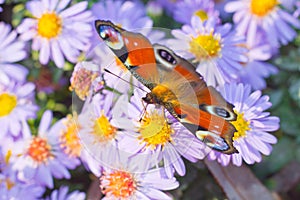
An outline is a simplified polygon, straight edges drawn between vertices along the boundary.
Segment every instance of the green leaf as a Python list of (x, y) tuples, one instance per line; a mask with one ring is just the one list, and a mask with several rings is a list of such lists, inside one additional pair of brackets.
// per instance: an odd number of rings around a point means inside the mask
[(280, 89), (269, 91), (267, 91), (266, 94), (269, 95), (270, 99), (271, 104), (272, 102), (272, 106), (273, 108), (279, 106), (280, 106), (280, 104), (282, 101), (284, 93), (284, 89), (278, 88)]
[(281, 69), (289, 71), (300, 71), (300, 49), (293, 49), (295, 50), (291, 50), (287, 56), (282, 56), (276, 59), (275, 60), (275, 64)]
[(289, 89), (289, 93), (292, 98), (298, 106), (299, 108), (300, 106), (300, 79), (293, 81), (292, 82), (292, 83)]
[(63, 70), (58, 68), (56, 68), (52, 71), (54, 71), (53, 76), (52, 78), (54, 83), (58, 83), (61, 79), (63, 76)]
[(282, 71), (280, 71), (275, 75), (270, 77), (271, 83), (271, 85), (273, 85), (277, 87), (281, 86), (279, 87), (281, 87), (287, 84), (287, 82), (288, 84), (287, 79), (288, 81), (291, 76), (291, 73), (286, 71), (280, 70)]
[(295, 136), (298, 135), (300, 127), (300, 118), (294, 117), (299, 115), (299, 110), (296, 109), (291, 106), (291, 102), (289, 98), (285, 96), (288, 96), (288, 94), (284, 93), (285, 98), (283, 98), (283, 100), (277, 108), (271, 113), (274, 115), (279, 117), (281, 121), (280, 122), (280, 128), (287, 134)]
[(295, 156), (297, 161), (300, 162), (300, 143), (298, 140), (297, 142), (297, 148), (295, 150)]

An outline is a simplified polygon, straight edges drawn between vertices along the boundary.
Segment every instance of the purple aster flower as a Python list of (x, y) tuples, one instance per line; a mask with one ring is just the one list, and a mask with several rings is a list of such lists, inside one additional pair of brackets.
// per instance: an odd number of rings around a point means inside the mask
[[(63, 118), (55, 123), (51, 128), (49, 132), (56, 141), (57, 139), (56, 143), (52, 142), (52, 144), (56, 146), (60, 146), (56, 150), (60, 152), (62, 154), (60, 158), (61, 158), (60, 162), (69, 169), (74, 169), (80, 164), (80, 160), (79, 159), (81, 155), (82, 146), (80, 142), (80, 137), (79, 139), (78, 132), (80, 127), (78, 127), (78, 122), (76, 114), (73, 115), (75, 116), (68, 115), (67, 117)], [(63, 157), (67, 157), (69, 159), (64, 159)]]
[(239, 1), (233, 1), (226, 4), (225, 9), (228, 12), (234, 12), (233, 20), (236, 25), (236, 28), (239, 35), (245, 35), (247, 39), (247, 45), (254, 46), (257, 42), (257, 33), (262, 30), (267, 37), (262, 40), (267, 40), (272, 47), (278, 47), (282, 44), (285, 45), (296, 37), (296, 31), (291, 27), (300, 28), (300, 24), (299, 20), (295, 18), (287, 12), (280, 7), (280, 1), (274, 0), (241, 0)]
[(163, 8), (158, 2), (154, 1), (149, 1), (146, 6), (147, 14), (152, 17), (157, 17), (162, 16), (163, 12)]
[(290, 11), (292, 11), (294, 7), (295, 3), (296, 5), (297, 0), (281, 0), (278, 2), (280, 2), (282, 6)]
[(268, 45), (258, 45), (260, 46), (253, 47), (249, 49), (248, 56), (249, 60), (245, 63), (243, 63), (243, 67), (241, 71), (239, 72), (240, 82), (245, 84), (249, 84), (255, 90), (263, 89), (266, 88), (266, 83), (265, 78), (269, 77), (270, 75), (275, 74), (278, 72), (277, 68), (273, 65), (267, 62), (264, 62), (271, 58), (271, 47)]
[(16, 81), (24, 82), (28, 73), (28, 71), (24, 66), (14, 63), (23, 60), (26, 56), (26, 52), (24, 48), (25, 46), (25, 42), (21, 41), (17, 38), (17, 34), (16, 31), (12, 30), (10, 25), (3, 23), (5, 22), (0, 22), (0, 30), (1, 34), (0, 41), (0, 83), (7, 84), (9, 84), (12, 78)]
[(19, 141), (16, 148), (14, 148), (15, 154), (16, 155), (14, 159), (13, 167), (18, 173), (18, 179), (25, 181), (30, 181), (34, 180), (37, 184), (51, 188), (53, 188), (53, 177), (60, 179), (65, 178), (70, 179), (70, 174), (68, 169), (73, 169), (80, 164), (79, 160), (75, 158), (66, 155), (60, 146), (60, 142), (59, 138), (60, 134), (59, 128), (60, 124), (55, 124), (51, 127), (50, 127), (52, 120), (52, 111), (45, 111), (41, 119), (40, 124), (38, 130), (38, 134), (35, 136), (30, 136)]
[(48, 64), (49, 60), (53, 60), (57, 67), (62, 68), (65, 62), (65, 59), (73, 63), (77, 62), (79, 56), (81, 51), (85, 51), (89, 49), (90, 43), (89, 39), (92, 34), (92, 27), (90, 23), (92, 19), (92, 14), (90, 11), (86, 11), (88, 4), (87, 0), (76, 4), (75, 4), (68, 8), (67, 7), (71, 0), (47, 0), (43, 1), (31, 1), (26, 4), (28, 10), (30, 11), (34, 18), (25, 18), (16, 30), (21, 34), (20, 38), (26, 41), (32, 40), (32, 49), (38, 51), (39, 51), (39, 60), (43, 65)]
[[(6, 0), (0, 0), (0, 4), (3, 4), (5, 1)], [(3, 7), (0, 7), (0, 11), (1, 13), (3, 9), (1, 8)]]
[(216, 25), (216, 21), (213, 17), (203, 22), (198, 17), (192, 16), (191, 25), (184, 25), (181, 30), (173, 30), (172, 33), (175, 39), (169, 39), (169, 44), (178, 54), (187, 59), (192, 59), (197, 62), (197, 70), (205, 79), (208, 85), (216, 86), (217, 85), (222, 85), (226, 82), (238, 81), (238, 73), (242, 68), (241, 62), (247, 62), (247, 58), (245, 54), (248, 50), (241, 45), (244, 44), (244, 38), (236, 35), (235, 31), (231, 31), (231, 24)]
[(0, 124), (1, 128), (0, 139), (8, 135), (16, 138), (20, 136), (25, 137), (29, 135), (26, 135), (27, 131), (24, 131), (29, 129), (27, 122), (28, 119), (36, 117), (36, 113), (39, 108), (35, 105), (34, 98), (34, 92), (35, 86), (31, 83), (26, 83), (22, 84), (11, 81), (9, 85), (0, 85)]
[(185, 24), (189, 24), (191, 21), (192, 16), (197, 16), (203, 21), (207, 20), (208, 18), (213, 17), (218, 20), (219, 13), (218, 11), (214, 9), (214, 2), (210, 0), (182, 0), (184, 1), (177, 2), (174, 9), (174, 14), (173, 16), (175, 20), (181, 23)]
[(136, 29), (151, 28), (153, 23), (151, 19), (146, 15), (146, 11), (144, 5), (138, 2), (128, 1), (117, 1), (110, 0), (112, 1), (102, 1), (93, 5), (91, 10), (93, 14), (96, 19), (106, 20), (110, 20), (113, 23), (120, 26), (125, 29), (130, 31), (134, 31)]
[(59, 134), (59, 140), (60, 146), (63, 152), (69, 157), (75, 158), (79, 158), (81, 156), (82, 146), (80, 142), (80, 139), (78, 135), (78, 132), (80, 128), (77, 116), (78, 115), (74, 112), (73, 117), (72, 115), (68, 115), (57, 122), (56, 123), (56, 127), (57, 131)]
[(67, 194), (69, 188), (66, 186), (61, 186), (58, 190), (54, 190), (49, 197), (48, 197), (44, 200), (84, 200), (85, 198), (85, 193), (81, 192), (80, 192), (76, 190), (69, 194)]
[[(94, 171), (94, 169), (89, 167), (91, 162), (94, 162), (94, 159), (89, 151), (91, 149), (86, 149), (83, 145), (81, 140), (78, 134), (82, 127), (79, 122), (78, 117), (75, 111), (74, 110), (73, 115), (68, 115), (57, 122), (56, 121), (55, 128), (57, 134), (58, 132), (59, 136), (59, 144), (61, 151), (63, 151), (65, 155), (66, 156), (70, 158), (76, 159), (76, 161), (79, 157), (80, 159), (86, 168), (86, 169), (90, 171)], [(74, 166), (71, 162), (69, 168), (75, 167)], [(66, 163), (65, 164), (63, 160), (62, 161), (67, 167), (68, 165), (68, 159)]]
[(167, 12), (168, 13), (171, 15), (173, 15), (173, 13), (175, 9), (176, 4), (177, 2), (181, 2), (184, 0), (156, 0), (156, 2), (158, 2)]
[(226, 21), (228, 21), (226, 20), (230, 18), (230, 14), (224, 10), (224, 8), (227, 2), (231, 1), (229, 0), (214, 0), (215, 4), (215, 9), (219, 11), (220, 17), (222, 20)]
[(27, 199), (40, 199), (45, 190), (45, 188), (34, 183), (33, 181), (29, 182), (24, 182), (20, 180), (17, 178), (17, 174), (12, 168), (12, 158), (11, 160), (14, 145), (16, 145), (16, 143), (10, 138), (5, 138), (1, 140), (0, 153), (0, 195), (1, 199), (5, 199), (9, 200), (14, 199), (22, 199), (26, 196)]
[(262, 160), (261, 154), (268, 155), (272, 152), (272, 148), (271, 144), (275, 144), (277, 141), (276, 137), (267, 132), (276, 131), (279, 127), (279, 117), (271, 116), (269, 112), (264, 111), (272, 106), (267, 95), (263, 96), (260, 90), (251, 93), (249, 84), (245, 86), (241, 84), (231, 83), (233, 84), (227, 84), (219, 88), (220, 92), (224, 98), (235, 106), (235, 112), (237, 115), (237, 120), (232, 123), (238, 131), (235, 133), (233, 138), (234, 142), (234, 147), (240, 152), (231, 155), (223, 154), (212, 150), (208, 156), (211, 160), (216, 160), (224, 166), (228, 165), (230, 161), (237, 166), (241, 166), (243, 159), (248, 164), (253, 164)]
[(133, 97), (131, 99), (128, 103), (128, 97), (124, 96), (118, 101), (120, 109), (123, 113), (118, 121), (119, 127), (128, 131), (128, 136), (121, 141), (119, 146), (122, 150), (139, 157), (139, 160), (146, 160), (142, 165), (150, 166), (157, 165), (162, 159), (163, 161), (165, 170), (168, 177), (172, 177), (174, 168), (180, 176), (185, 175), (185, 166), (181, 156), (182, 156), (192, 162), (195, 162), (199, 159), (203, 159), (210, 149), (205, 144), (200, 141), (178, 121), (174, 119), (171, 115), (164, 111), (164, 108), (158, 109), (153, 105), (148, 105), (146, 111), (141, 98), (147, 94), (136, 90)]
[[(149, 16), (147, 16), (145, 8), (142, 4), (138, 2), (128, 1), (117, 1), (111, 0), (109, 1), (102, 1), (94, 4), (91, 9), (95, 19), (108, 20), (117, 25), (127, 30), (132, 31), (138, 31), (146, 35), (151, 30), (153, 23)], [(99, 38), (98, 33), (94, 29), (93, 34), (92, 42), (93, 40), (93, 46), (97, 46), (99, 43)]]
[(79, 130), (78, 135), (85, 151), (86, 151), (99, 162), (101, 162), (104, 166), (108, 156), (113, 160), (116, 155), (117, 156), (118, 143), (121, 141), (124, 136), (124, 132), (120, 130), (117, 123), (115, 122), (120, 116), (119, 108), (114, 106), (114, 102), (117, 95), (112, 92), (104, 90), (102, 94), (98, 93), (94, 95), (90, 101), (86, 101), (82, 110), (78, 117), (79, 126)]
[(171, 190), (177, 188), (179, 184), (174, 177), (167, 177), (166, 173), (165, 173), (163, 168), (157, 168), (149, 170), (143, 165), (141, 163), (142, 161), (137, 157), (130, 158), (125, 156), (115, 160), (108, 157), (107, 163), (111, 163), (110, 166), (112, 167), (97, 167), (97, 162), (93, 163), (98, 170), (98, 173), (95, 175), (100, 177), (100, 186), (102, 193), (106, 196), (102, 198), (103, 200), (120, 199), (120, 200), (127, 199), (143, 199), (147, 200), (154, 199), (171, 199), (173, 198), (160, 190)]
[(298, 18), (300, 15), (300, 2), (298, 1), (295, 3), (296, 9), (293, 14), (293, 17)]
[(25, 196), (27, 198), (25, 199), (38, 200), (42, 196), (45, 190), (45, 188), (36, 184), (23, 182), (17, 179), (16, 172), (14, 171), (10, 168), (11, 169), (6, 169), (5, 171), (0, 173), (0, 195), (1, 199), (11, 200), (12, 199), (24, 199)]

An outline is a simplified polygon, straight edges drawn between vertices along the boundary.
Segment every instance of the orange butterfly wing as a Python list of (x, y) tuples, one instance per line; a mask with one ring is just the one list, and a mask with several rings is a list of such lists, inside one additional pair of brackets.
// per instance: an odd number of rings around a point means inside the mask
[(158, 77), (158, 70), (157, 70), (155, 57), (152, 45), (149, 40), (142, 35), (143, 34), (129, 32), (115, 25), (109, 21), (97, 20), (96, 19), (95, 24), (96, 28), (100, 36), (106, 43), (109, 47), (123, 63), (127, 69), (129, 69), (135, 76), (140, 81), (148, 87), (150, 82), (154, 77)]

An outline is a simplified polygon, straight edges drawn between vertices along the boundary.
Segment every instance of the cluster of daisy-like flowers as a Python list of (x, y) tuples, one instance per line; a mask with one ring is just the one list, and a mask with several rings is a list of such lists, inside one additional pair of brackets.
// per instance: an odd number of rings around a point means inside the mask
[[(27, 76), (31, 72), (27, 69), (32, 69), (37, 66), (25, 66), (28, 60), (38, 54), (38, 63), (46, 67), (52, 59), (57, 67), (63, 67), (66, 60), (73, 63), (77, 62), (81, 53), (89, 48), (92, 27), (90, 23), (92, 18), (91, 11), (87, 11), (87, 2), (82, 2), (71, 6), (71, 1), (30, 1), (25, 5), (31, 15), (23, 20), (15, 29), (5, 22), (0, 22), (0, 94), (0, 124), (1, 128), (0, 135), (0, 199), (39, 199), (43, 198), (50, 199), (84, 199), (86, 194), (76, 191), (68, 195), (68, 187), (63, 187), (54, 191), (48, 198), (44, 193), (47, 188), (51, 189), (55, 187), (53, 179), (68, 179), (72, 176), (69, 171), (76, 168), (80, 163), (79, 154), (76, 150), (80, 145), (72, 140), (72, 134), (66, 129), (71, 117), (66, 117), (53, 124), (52, 117), (52, 112), (48, 110), (42, 113), (44, 109), (38, 106), (36, 99), (36, 88), (43, 85), (42, 80), (31, 82), (27, 82)], [(32, 124), (38, 117), (39, 112), (42, 116), (39, 123)], [(45, 91), (54, 91), (45, 87)], [(31, 52), (29, 44), (32, 48)]]
[[(242, 163), (253, 164), (262, 160), (262, 155), (269, 155), (277, 139), (269, 132), (276, 131), (279, 127), (279, 118), (272, 116), (266, 110), (271, 107), (268, 95), (262, 95), (261, 90), (267, 87), (265, 79), (279, 70), (267, 61), (277, 53), (279, 47), (286, 44), (296, 37), (296, 29), (300, 29), (299, 14), (300, 6), (298, 1), (288, 6), (282, 2), (274, 0), (239, 0), (217, 5), (211, 0), (182, 0), (175, 2), (168, 0), (158, 0), (149, 2), (146, 9), (143, 3), (138, 1), (100, 1), (89, 6), (87, 1), (75, 3), (70, 0), (35, 0), (25, 3), (29, 15), (14, 29), (4, 22), (0, 22), (0, 124), (0, 197), (4, 199), (21, 199), (25, 196), (29, 199), (84, 199), (86, 195), (76, 190), (69, 194), (66, 185), (56, 189), (55, 180), (72, 178), (70, 171), (82, 165), (99, 179), (103, 199), (172, 199), (171, 195), (162, 191), (174, 190), (180, 185), (174, 175), (184, 176), (186, 172), (184, 160), (196, 162), (205, 158), (215, 160), (225, 166), (231, 162), (239, 167)], [(232, 123), (236, 130), (233, 139), (233, 145), (239, 152), (229, 155), (212, 150), (196, 137), (163, 108), (152, 105), (145, 105), (142, 99), (146, 94), (147, 88), (134, 78), (121, 62), (99, 38), (92, 25), (96, 19), (109, 20), (126, 30), (143, 34), (153, 43), (164, 44), (195, 65), (195, 70), (203, 76), (207, 84), (216, 88), (229, 103), (233, 104), (238, 119)], [(38, 67), (44, 69), (55, 67), (66, 69), (74, 63), (74, 68), (69, 89), (74, 92), (72, 103), (73, 113), (58, 120), (53, 120), (53, 112), (37, 106), (36, 97), (36, 89), (48, 93), (59, 87), (38, 81), (27, 82), (28, 71), (36, 66), (24, 66), (28, 57), (33, 58)], [(149, 16), (160, 15), (155, 9), (165, 9), (174, 20), (182, 24), (180, 29), (171, 30), (170, 34), (158, 29), (153, 29), (153, 21)], [(226, 13), (233, 13), (233, 24), (221, 22)], [(49, 196), (44, 193), (46, 189), (54, 189)]]

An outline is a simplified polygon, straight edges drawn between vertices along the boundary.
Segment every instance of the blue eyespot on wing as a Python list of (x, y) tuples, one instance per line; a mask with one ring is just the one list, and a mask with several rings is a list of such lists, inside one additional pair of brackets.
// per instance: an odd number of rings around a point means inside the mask
[(124, 46), (124, 42), (121, 33), (124, 30), (115, 26), (110, 22), (98, 20), (95, 23), (96, 28), (99, 35), (111, 49), (115, 50), (119, 50), (123, 48)]
[(211, 148), (216, 150), (219, 151), (227, 151), (229, 148), (229, 146), (224, 139), (217, 134), (214, 133), (209, 131), (200, 130), (195, 133), (196, 137), (202, 141)]

